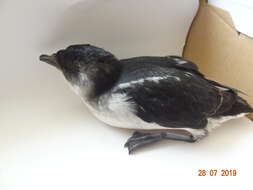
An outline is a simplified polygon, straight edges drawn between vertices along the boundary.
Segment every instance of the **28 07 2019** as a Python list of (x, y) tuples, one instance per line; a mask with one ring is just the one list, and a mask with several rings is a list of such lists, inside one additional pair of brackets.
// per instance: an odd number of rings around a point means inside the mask
[(198, 172), (198, 176), (237, 176), (237, 170), (235, 169), (213, 169), (207, 170), (203, 169), (199, 169)]

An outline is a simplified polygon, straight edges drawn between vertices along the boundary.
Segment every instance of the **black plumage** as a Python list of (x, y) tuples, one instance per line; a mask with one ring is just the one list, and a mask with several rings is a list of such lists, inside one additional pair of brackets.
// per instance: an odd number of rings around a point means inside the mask
[[(153, 134), (147, 133), (135, 132), (125, 145), (131, 152), (141, 146), (155, 142), (164, 139), (169, 139), (193, 142), (205, 136), (208, 131), (208, 127), (209, 119), (217, 120), (229, 116), (237, 116), (243, 113), (245, 114), (253, 111), (250, 105), (242, 98), (237, 94), (242, 92), (233, 88), (208, 79), (200, 72), (196, 64), (177, 56), (151, 57), (137, 57), (126, 59), (118, 60), (115, 56), (101, 48), (89, 45), (73, 45), (50, 56), (42, 55), (39, 59), (55, 66), (62, 71), (68, 81), (76, 88), (78, 93), (101, 120), (106, 120), (111, 119), (116, 126), (121, 127), (120, 121), (115, 124), (115, 120), (127, 122), (134, 125), (139, 124), (148, 126), (152, 129), (158, 126), (164, 129), (184, 129), (192, 134), (186, 135), (168, 132)], [(121, 99), (113, 100), (114, 95), (124, 95), (125, 98)], [(132, 110), (127, 113), (121, 109)], [(124, 119), (124, 117), (128, 117), (132, 115), (131, 119)]]
[[(211, 117), (215, 118), (230, 115), (236, 115), (245, 112), (251, 112), (252, 110), (246, 101), (245, 101), (238, 96), (235, 89), (228, 87), (207, 79), (199, 72), (197, 67), (194, 63), (185, 60), (179, 57), (175, 57), (186, 62), (183, 64), (179, 64), (174, 60), (175, 56), (171, 56), (167, 57), (140, 57), (122, 60), (123, 66), (123, 71), (118, 83), (124, 83), (143, 78), (158, 76), (165, 79), (159, 81), (159, 83), (152, 81), (145, 81), (142, 83), (133, 84), (126, 88), (117, 90), (119, 91), (123, 91), (129, 95), (133, 101), (137, 103), (138, 110), (137, 115), (145, 121), (148, 122), (154, 122), (165, 127), (184, 128), (186, 127), (199, 129), (205, 127), (207, 123), (207, 118)], [(219, 86), (229, 89), (227, 91), (216, 87)], [(235, 106), (240, 103), (241, 106)]]

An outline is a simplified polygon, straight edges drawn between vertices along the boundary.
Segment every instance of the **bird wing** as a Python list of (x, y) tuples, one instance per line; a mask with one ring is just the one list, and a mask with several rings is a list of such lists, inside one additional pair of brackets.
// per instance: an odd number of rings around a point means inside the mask
[(200, 73), (197, 65), (191, 61), (190, 61), (179, 56), (167, 56), (163, 57), (147, 56), (144, 56), (140, 57), (136, 57), (125, 59), (120, 60), (127, 68), (127, 72), (129, 72), (145, 67), (152, 67), (157, 66), (167, 68), (177, 68), (177, 69), (182, 71), (186, 71), (199, 76), (206, 80), (206, 81), (214, 86), (222, 88), (227, 89), (235, 93), (240, 93), (246, 95), (245, 93), (240, 90), (231, 87), (206, 78), (205, 78), (204, 74)]
[(180, 128), (188, 127), (197, 129), (206, 127), (207, 122), (207, 117), (216, 112), (221, 102), (221, 91), (206, 80), (201, 76), (195, 73), (189, 72), (191, 69), (183, 70), (173, 67), (164, 67), (160, 65), (152, 66), (146, 66), (149, 64), (140, 64), (136, 70), (129, 69), (124, 71), (116, 87), (114, 91), (121, 93), (126, 93), (129, 98), (136, 106), (136, 115), (143, 120), (150, 123), (155, 123), (165, 127)]
[(198, 68), (196, 64), (190, 61), (178, 56), (167, 56), (163, 57), (153, 56), (143, 56), (139, 57), (135, 57), (126, 59), (119, 60), (124, 64), (133, 64), (137, 67), (144, 64), (147, 65), (155, 65), (163, 67), (172, 67), (185, 68), (185, 69), (198, 71)]

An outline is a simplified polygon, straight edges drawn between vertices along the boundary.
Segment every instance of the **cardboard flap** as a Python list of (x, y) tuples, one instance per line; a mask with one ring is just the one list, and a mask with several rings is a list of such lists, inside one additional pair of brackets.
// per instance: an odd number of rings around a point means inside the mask
[(253, 106), (253, 84), (252, 86), (253, 78), (253, 39), (250, 38), (236, 31), (229, 13), (219, 8), (209, 5), (205, 1), (201, 1), (200, 6), (197, 14), (193, 22), (189, 32), (184, 50), (183, 56), (188, 59), (194, 61), (199, 67), (201, 72), (202, 72), (209, 78), (242, 90), (250, 96), (240, 95), (244, 98)]
[[(231, 16), (228, 12), (223, 10), (224, 9), (217, 8), (211, 5), (208, 5), (209, 6), (209, 10), (214, 14), (218, 14), (216, 15), (220, 18), (219, 19), (223, 20), (224, 24), (226, 24), (230, 26), (234, 31), (235, 29), (235, 27)], [(207, 5), (203, 5), (206, 6), (207, 6)]]

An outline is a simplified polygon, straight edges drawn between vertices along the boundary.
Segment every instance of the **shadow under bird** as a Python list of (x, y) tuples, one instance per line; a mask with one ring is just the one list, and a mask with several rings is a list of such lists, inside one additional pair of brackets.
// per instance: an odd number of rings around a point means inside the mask
[(177, 56), (154, 57), (150, 56), (137, 57), (119, 60), (111, 53), (103, 49), (87, 44), (82, 45), (72, 45), (51, 55), (41, 55), (40, 60), (49, 64), (61, 71), (75, 92), (80, 96), (84, 103), (89, 109), (98, 119), (111, 126), (134, 129), (136, 130), (133, 134), (127, 141), (125, 145), (130, 153), (142, 146), (150, 144), (166, 139), (190, 142), (194, 142), (199, 140), (206, 136), (214, 128), (218, 126), (223, 122), (233, 118), (242, 116), (253, 111), (249, 104), (242, 98), (237, 95), (240, 91), (214, 81), (208, 79), (199, 71), (197, 66), (192, 62)]

